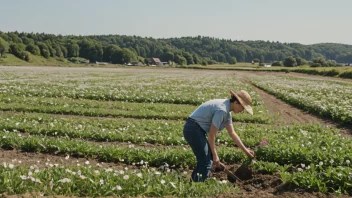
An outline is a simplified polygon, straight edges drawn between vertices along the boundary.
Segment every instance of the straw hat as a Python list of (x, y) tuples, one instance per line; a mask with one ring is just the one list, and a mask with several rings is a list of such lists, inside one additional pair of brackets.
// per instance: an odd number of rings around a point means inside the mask
[(230, 89), (230, 94), (235, 96), (238, 100), (241, 105), (243, 106), (246, 111), (252, 115), (253, 115), (253, 110), (251, 106), (252, 101), (251, 97), (248, 93), (248, 92), (243, 90), (239, 91), (236, 93), (235, 93), (231, 90)]

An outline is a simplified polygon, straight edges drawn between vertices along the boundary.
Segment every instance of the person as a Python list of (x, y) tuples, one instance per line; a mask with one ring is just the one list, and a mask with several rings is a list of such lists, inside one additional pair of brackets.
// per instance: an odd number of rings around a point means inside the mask
[(253, 116), (253, 111), (251, 106), (252, 100), (248, 92), (242, 90), (236, 93), (230, 90), (231, 98), (229, 99), (216, 99), (208, 101), (200, 105), (186, 120), (183, 131), (184, 137), (192, 149), (193, 152), (196, 157), (197, 163), (196, 167), (193, 171), (191, 177), (192, 181), (197, 182), (201, 182), (209, 177), (211, 167), (213, 163), (217, 167), (221, 166), (220, 160), (215, 147), (215, 138), (217, 131), (221, 131), (225, 128), (238, 147), (242, 149), (247, 156), (253, 158), (254, 156), (254, 152), (247, 148), (242, 142), (240, 138), (236, 133), (233, 127), (231, 111), (235, 113), (239, 113), (245, 110)]

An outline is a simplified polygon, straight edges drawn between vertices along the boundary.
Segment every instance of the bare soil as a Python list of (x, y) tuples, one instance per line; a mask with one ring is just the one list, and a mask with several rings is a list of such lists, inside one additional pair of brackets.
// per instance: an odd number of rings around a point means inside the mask
[(233, 181), (225, 172), (218, 170), (213, 170), (212, 177), (222, 180), (226, 180), (239, 188), (240, 192), (237, 194), (233, 194), (227, 193), (217, 196), (220, 197), (251, 197), (255, 198), (268, 197), (280, 197), (284, 198), (293, 197), (324, 198), (343, 197), (341, 198), (351, 197), (347, 195), (337, 196), (331, 193), (325, 194), (318, 192), (308, 192), (307, 190), (303, 189), (293, 186), (283, 184), (280, 175), (272, 175), (260, 173), (255, 172), (249, 168), (238, 165), (234, 165), (230, 166), (229, 165), (225, 167), (236, 175), (241, 181)]

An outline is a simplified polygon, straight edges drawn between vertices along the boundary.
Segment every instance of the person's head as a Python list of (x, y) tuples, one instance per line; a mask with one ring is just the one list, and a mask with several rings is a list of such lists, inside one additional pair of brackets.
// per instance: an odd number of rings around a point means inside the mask
[(233, 107), (233, 109), (232, 109), (234, 113), (238, 113), (241, 112), (245, 110), (252, 115), (253, 115), (253, 111), (251, 106), (252, 100), (250, 95), (246, 91), (242, 90), (236, 93), (234, 93), (231, 89), (230, 91), (231, 97), (230, 101)]

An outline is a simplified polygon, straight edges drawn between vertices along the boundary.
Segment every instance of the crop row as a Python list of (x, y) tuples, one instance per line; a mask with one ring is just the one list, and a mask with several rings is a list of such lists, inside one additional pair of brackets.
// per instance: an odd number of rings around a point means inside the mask
[[(18, 96), (10, 96), (3, 94), (0, 97), (0, 110), (7, 111), (35, 112), (40, 113), (59, 114), (76, 115), (100, 117), (120, 117), (144, 119), (152, 119), (185, 120), (196, 108), (196, 106), (188, 105), (166, 104), (159, 104), (139, 103), (98, 101), (81, 99), (79, 100), (72, 99), (32, 97)], [(233, 116), (233, 121), (260, 123), (267, 123), (271, 122), (268, 114), (265, 108), (262, 105), (262, 108), (255, 108), (255, 116), (245, 113), (237, 114)]]
[(265, 76), (261, 77), (253, 75), (252, 80), (256, 86), (295, 106), (297, 106), (305, 110), (318, 114), (318, 115), (331, 118), (342, 123), (352, 123), (352, 84), (345, 82), (314, 80), (310, 80), (299, 78)]

